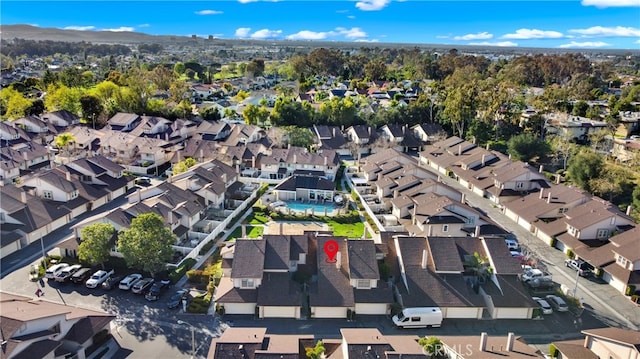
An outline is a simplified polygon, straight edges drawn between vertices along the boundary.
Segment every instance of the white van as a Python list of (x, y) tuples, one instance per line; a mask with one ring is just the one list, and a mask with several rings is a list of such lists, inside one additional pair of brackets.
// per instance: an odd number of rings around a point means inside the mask
[(440, 307), (415, 307), (413, 308), (404, 308), (400, 314), (394, 316), (392, 319), (395, 325), (400, 328), (415, 328), (436, 327), (440, 327), (443, 317)]
[(56, 276), (70, 265), (66, 264), (68, 263), (59, 263), (53, 265), (46, 270), (45, 274), (45, 278), (50, 279), (55, 279)]

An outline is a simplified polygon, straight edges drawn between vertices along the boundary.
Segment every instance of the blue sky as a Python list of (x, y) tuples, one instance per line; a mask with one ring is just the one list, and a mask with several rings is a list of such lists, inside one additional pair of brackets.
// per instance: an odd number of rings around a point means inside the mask
[(161, 35), (196, 35), (205, 37), (211, 35), (221, 38), (287, 39), (310, 40), (479, 45), (568, 48), (640, 49), (640, 0), (490, 1), (375, 0), (291, 1), (287, 0), (165, 1), (63, 1), (3, 0), (0, 6), (0, 19), (2, 24), (29, 24), (37, 26), (86, 30), (132, 31)]

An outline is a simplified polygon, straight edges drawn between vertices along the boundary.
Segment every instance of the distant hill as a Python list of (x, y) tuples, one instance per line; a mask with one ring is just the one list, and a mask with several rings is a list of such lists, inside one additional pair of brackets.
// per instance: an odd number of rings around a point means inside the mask
[(68, 30), (55, 28), (44, 28), (22, 24), (16, 25), (0, 25), (0, 39), (5, 40), (20, 39), (41, 41), (46, 40), (70, 42), (88, 42), (96, 44), (127, 44), (154, 43), (166, 45), (220, 46), (224, 47), (243, 46), (284, 46), (306, 48), (331, 47), (335, 48), (350, 49), (367, 47), (390, 48), (401, 48), (416, 47), (428, 50), (445, 52), (453, 48), (466, 52), (470, 52), (482, 54), (510, 54), (559, 53), (575, 52), (584, 53), (614, 55), (624, 55), (629, 54), (640, 55), (640, 49), (575, 49), (508, 47), (502, 47), (432, 44), (343, 42), (311, 41), (269, 40), (235, 39), (208, 39), (200, 37), (196, 38), (187, 36), (155, 35), (133, 32), (91, 31)]

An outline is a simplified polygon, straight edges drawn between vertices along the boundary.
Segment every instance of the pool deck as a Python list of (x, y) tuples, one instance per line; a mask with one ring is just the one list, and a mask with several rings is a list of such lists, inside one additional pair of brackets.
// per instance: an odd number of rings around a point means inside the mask
[(279, 234), (288, 235), (302, 235), (306, 231), (325, 231), (330, 229), (325, 223), (319, 222), (270, 222), (264, 225), (264, 230), (263, 234), (268, 234), (275, 235)]

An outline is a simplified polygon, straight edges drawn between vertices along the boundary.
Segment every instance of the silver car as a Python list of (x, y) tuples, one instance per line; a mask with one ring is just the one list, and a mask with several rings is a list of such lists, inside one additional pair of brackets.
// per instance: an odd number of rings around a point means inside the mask
[(546, 299), (548, 302), (556, 311), (561, 312), (567, 312), (569, 309), (567, 303), (560, 297), (556, 295), (548, 295), (547, 294)]

